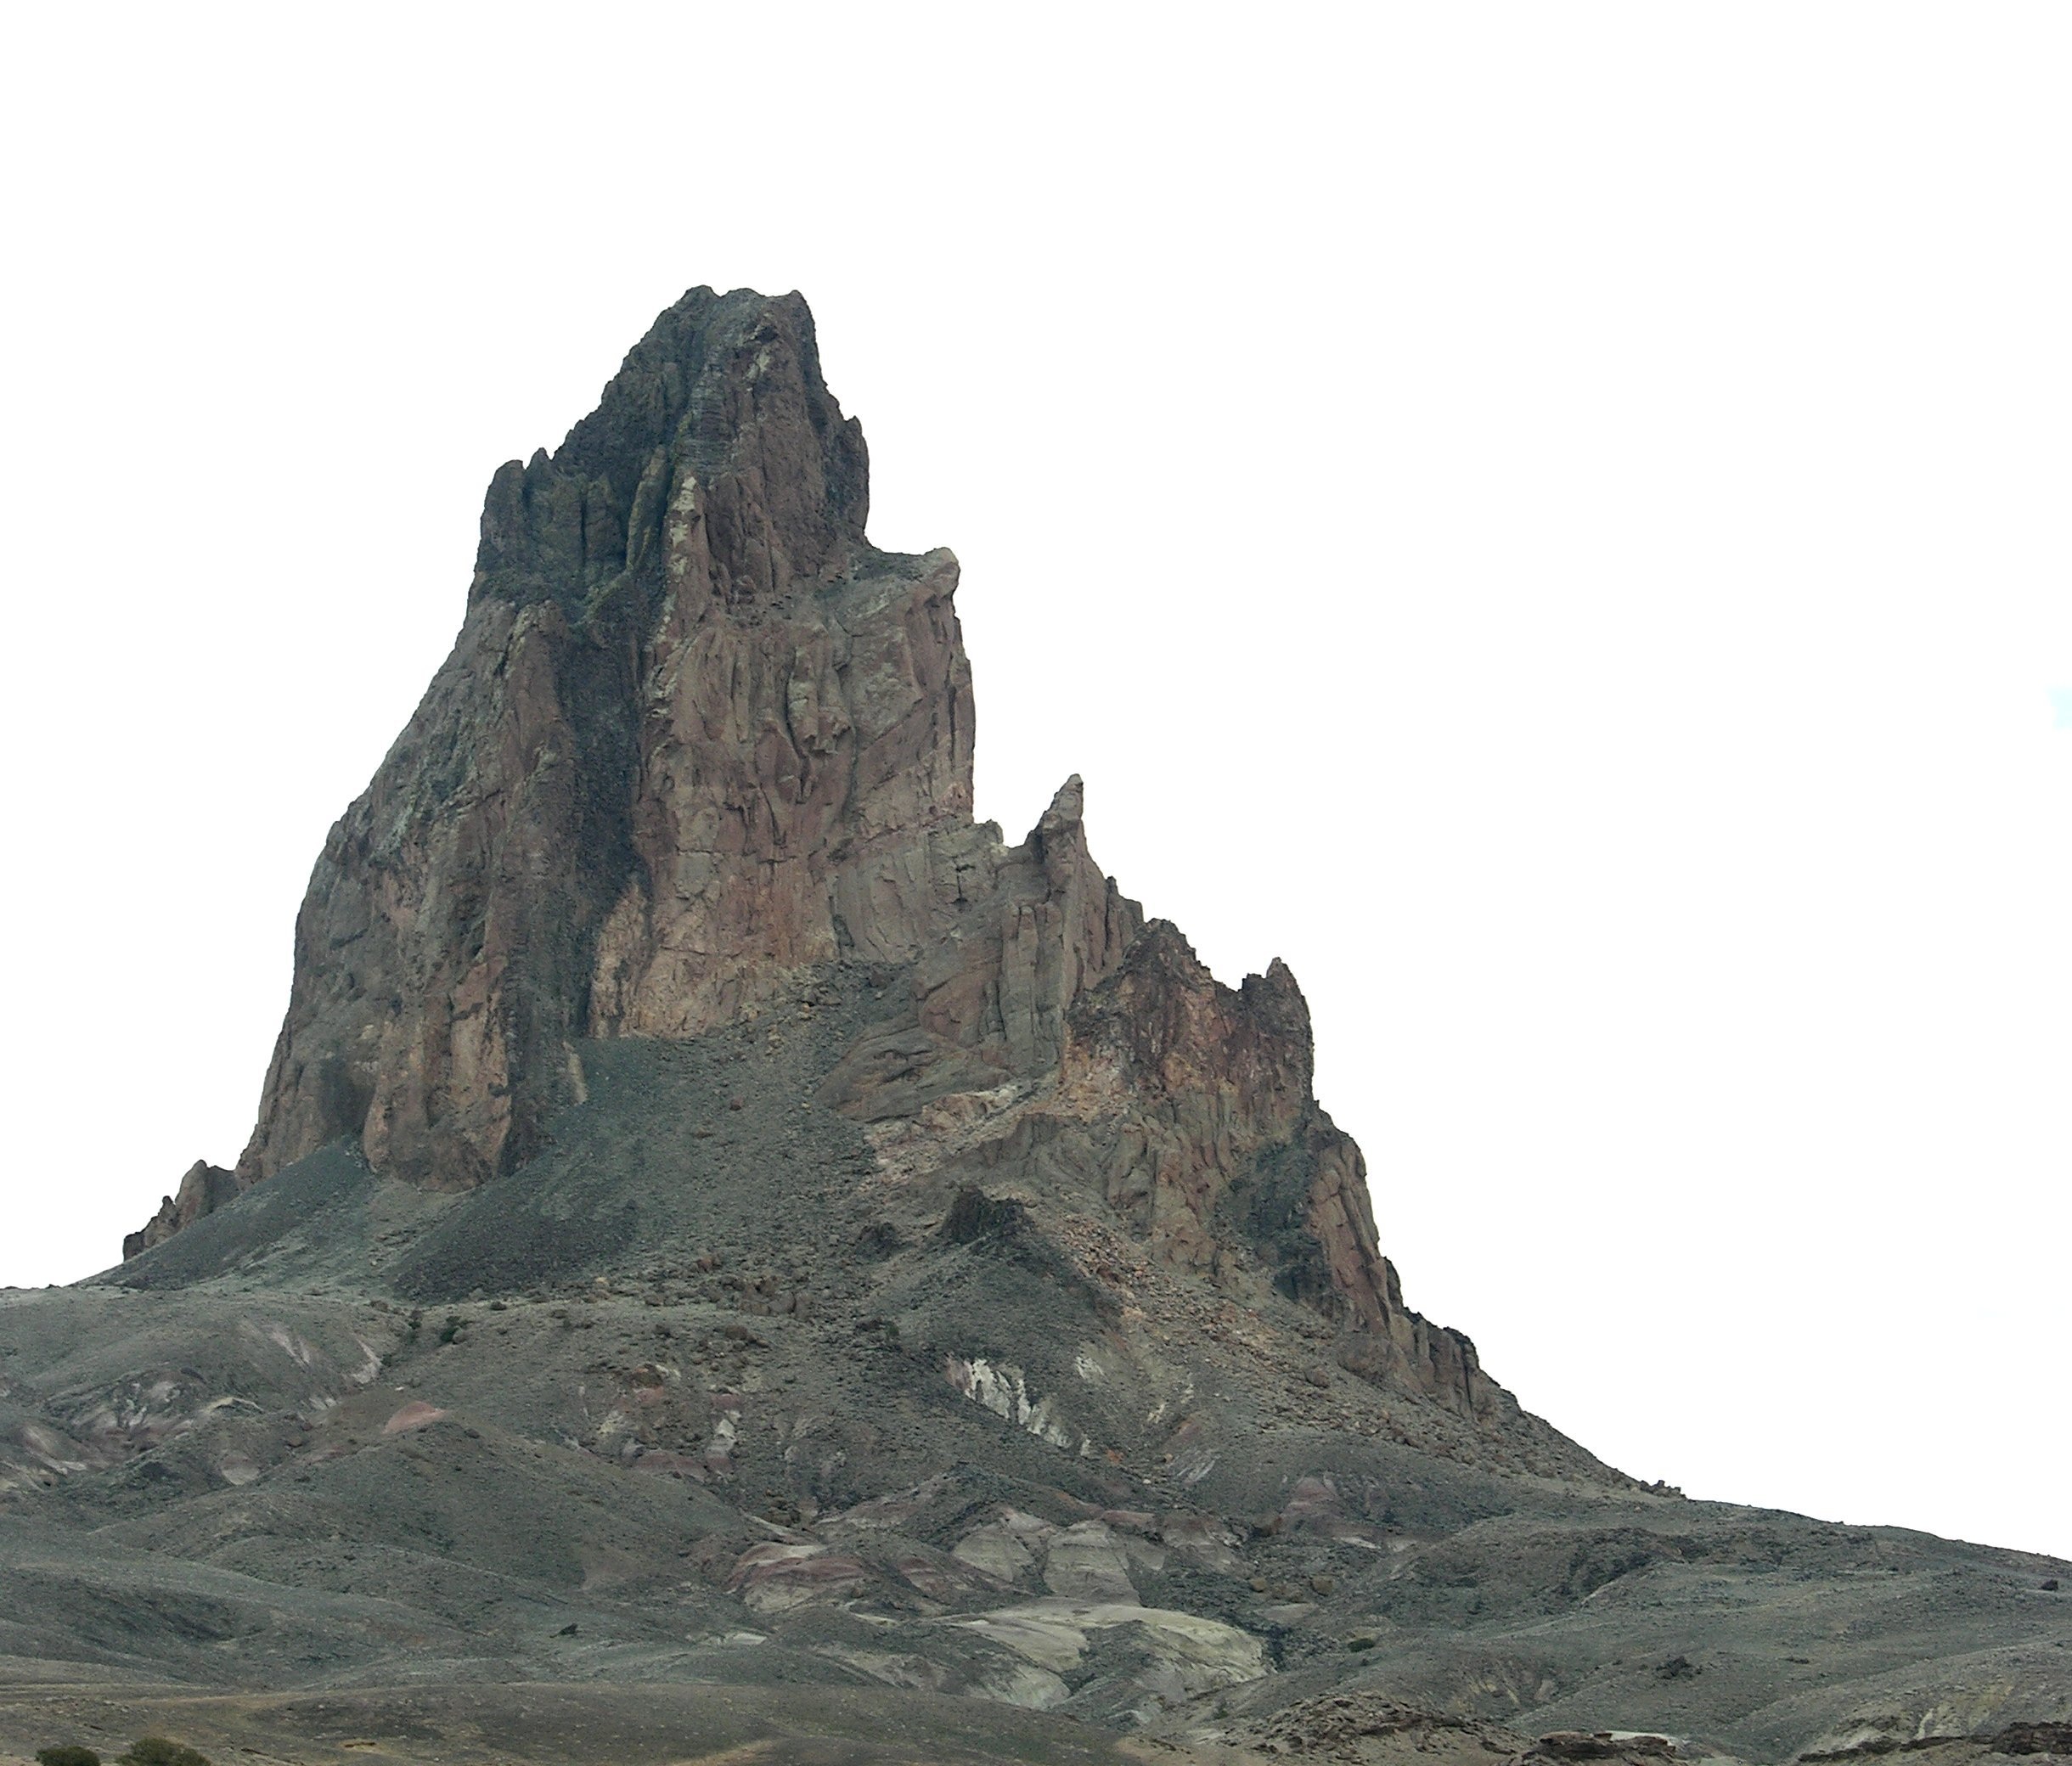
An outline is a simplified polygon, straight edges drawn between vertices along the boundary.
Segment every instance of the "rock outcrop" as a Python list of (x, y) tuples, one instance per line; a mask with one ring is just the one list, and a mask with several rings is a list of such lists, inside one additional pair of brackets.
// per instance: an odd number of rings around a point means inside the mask
[(663, 314), (557, 453), (504, 466), (491, 481), (466, 617), (452, 654), (368, 789), (330, 832), (297, 923), (293, 987), (252, 1138), (236, 1171), (184, 1189), (130, 1246), (153, 1245), (228, 1197), (337, 1141), (355, 1142), (375, 1171), (435, 1190), (465, 1190), (524, 1165), (548, 1145), (551, 1119), (586, 1094), (581, 1045), (594, 1038), (687, 1039), (740, 1020), (814, 974), (847, 965), (886, 974), (885, 1008), (824, 1077), (819, 1101), (862, 1124), (944, 1123), (941, 1100), (966, 1098), (953, 1132), (905, 1137), (908, 1169), (1072, 1205), (1096, 1201), (1163, 1263), (1244, 1296), (1276, 1289), (1332, 1321), (1340, 1364), (1480, 1419), (1515, 1411), (1462, 1338), (1409, 1313), (1377, 1238), (1360, 1153), (1313, 1099), (1309, 1015), (1292, 976), (1280, 964), (1235, 992), (1215, 982), (1170, 925), (1146, 920), (1090, 857), (1075, 777), (1019, 846), (972, 818), (973, 692), (954, 605), (956, 560), (880, 553), (866, 540), (867, 460), (861, 433), (825, 390), (803, 301), (695, 290)]
[(158, 1212), (140, 1230), (125, 1235), (122, 1255), (127, 1261), (161, 1243), (200, 1218), (233, 1201), (245, 1188), (235, 1173), (199, 1159), (183, 1175), (176, 1192), (164, 1197)]

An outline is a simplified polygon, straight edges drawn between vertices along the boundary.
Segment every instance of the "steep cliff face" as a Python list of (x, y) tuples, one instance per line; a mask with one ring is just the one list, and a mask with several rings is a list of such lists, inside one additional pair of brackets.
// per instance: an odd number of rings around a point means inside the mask
[(820, 1077), (816, 1102), (864, 1126), (905, 1176), (944, 1192), (975, 1184), (1061, 1223), (1095, 1206), (1165, 1266), (1242, 1298), (1279, 1293), (1328, 1320), (1343, 1366), (1499, 1426), (1517, 1414), (1462, 1338), (1409, 1313), (1378, 1243), (1359, 1151), (1314, 1100), (1308, 1010), (1285, 966), (1222, 987), (1168, 924), (1146, 921), (1090, 857), (1076, 777), (1018, 846), (972, 819), (972, 686), (954, 610), (955, 560), (879, 553), (866, 542), (867, 462), (861, 435), (825, 390), (803, 301), (697, 290), (665, 312), (557, 453), (504, 466), (491, 482), (465, 625), (414, 717), (325, 845), (297, 924), (294, 983), (252, 1139), (235, 1173), (194, 1178), (132, 1245), (139, 1251), (336, 1140), (356, 1142), (376, 1172), (439, 1190), (470, 1190), (535, 1157), (556, 1113), (586, 1096), (583, 1047), (594, 1038), (690, 1039), (733, 1023), (836, 968), (881, 976), (882, 1010)]
[(825, 389), (803, 301), (695, 290), (664, 314), (558, 453), (501, 468), (490, 486), (467, 616), (453, 654), (367, 791), (332, 830), (298, 920), (293, 992), (239, 1176), (255, 1182), (341, 1137), (358, 1138), (376, 1168), (440, 1188), (470, 1187), (536, 1153), (549, 1116), (581, 1089), (573, 1043), (588, 1034), (686, 1035), (725, 1020), (791, 970), (855, 951), (909, 959), (926, 941), (933, 841), (970, 823), (971, 683), (954, 616), (954, 560), (879, 555), (863, 541), (868, 481), (862, 436)]

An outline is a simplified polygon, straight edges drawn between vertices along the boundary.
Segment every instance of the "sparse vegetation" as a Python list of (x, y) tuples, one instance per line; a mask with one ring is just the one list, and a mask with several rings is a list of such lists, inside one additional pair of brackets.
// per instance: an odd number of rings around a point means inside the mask
[(119, 1758), (119, 1766), (213, 1766), (210, 1759), (197, 1750), (161, 1736), (146, 1736), (138, 1739), (126, 1753)]

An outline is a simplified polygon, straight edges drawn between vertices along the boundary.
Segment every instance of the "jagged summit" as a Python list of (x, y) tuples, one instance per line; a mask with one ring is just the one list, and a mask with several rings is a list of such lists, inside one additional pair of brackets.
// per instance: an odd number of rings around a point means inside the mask
[(773, 299), (744, 290), (721, 295), (700, 287), (662, 314), (604, 391), (598, 410), (576, 425), (556, 453), (508, 463), (493, 476), (486, 501), (472, 600), (492, 595), (524, 605), (551, 598), (573, 620), (588, 613), (598, 597), (694, 579), (735, 609), (782, 599), (799, 586), (842, 573), (863, 548), (869, 501), (869, 461), (859, 424), (844, 416), (822, 380), (810, 310), (797, 293)]

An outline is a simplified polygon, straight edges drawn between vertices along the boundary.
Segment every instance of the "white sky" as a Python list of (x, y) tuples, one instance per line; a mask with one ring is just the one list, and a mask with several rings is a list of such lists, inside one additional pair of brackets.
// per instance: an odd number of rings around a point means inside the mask
[(558, 442), (656, 311), (693, 283), (808, 293), (831, 383), (872, 442), (880, 543), (956, 548), (979, 694), (981, 810), (1017, 832), (1080, 770), (1096, 856), (1230, 981), (1285, 955), (1313, 1003), (1323, 1101), (1365, 1146), (1382, 1231), (1413, 1306), (1468, 1331), (1523, 1402), (1626, 1470), (1710, 1495), (2071, 1553), (2072, 733), (2053, 728), (2052, 691), (2072, 685), (2068, 412), (2072, 412), (2072, 13), (2048, 5), (1667, 5), (1266, 7), (156, 7), (17, 9), (0, 64), (5, 525), (8, 1141), (0, 1282), (69, 1280), (104, 1265), (194, 1157), (235, 1158), (286, 996), (291, 919), (325, 829), (374, 768), (459, 623), (482, 490), (498, 462)]

